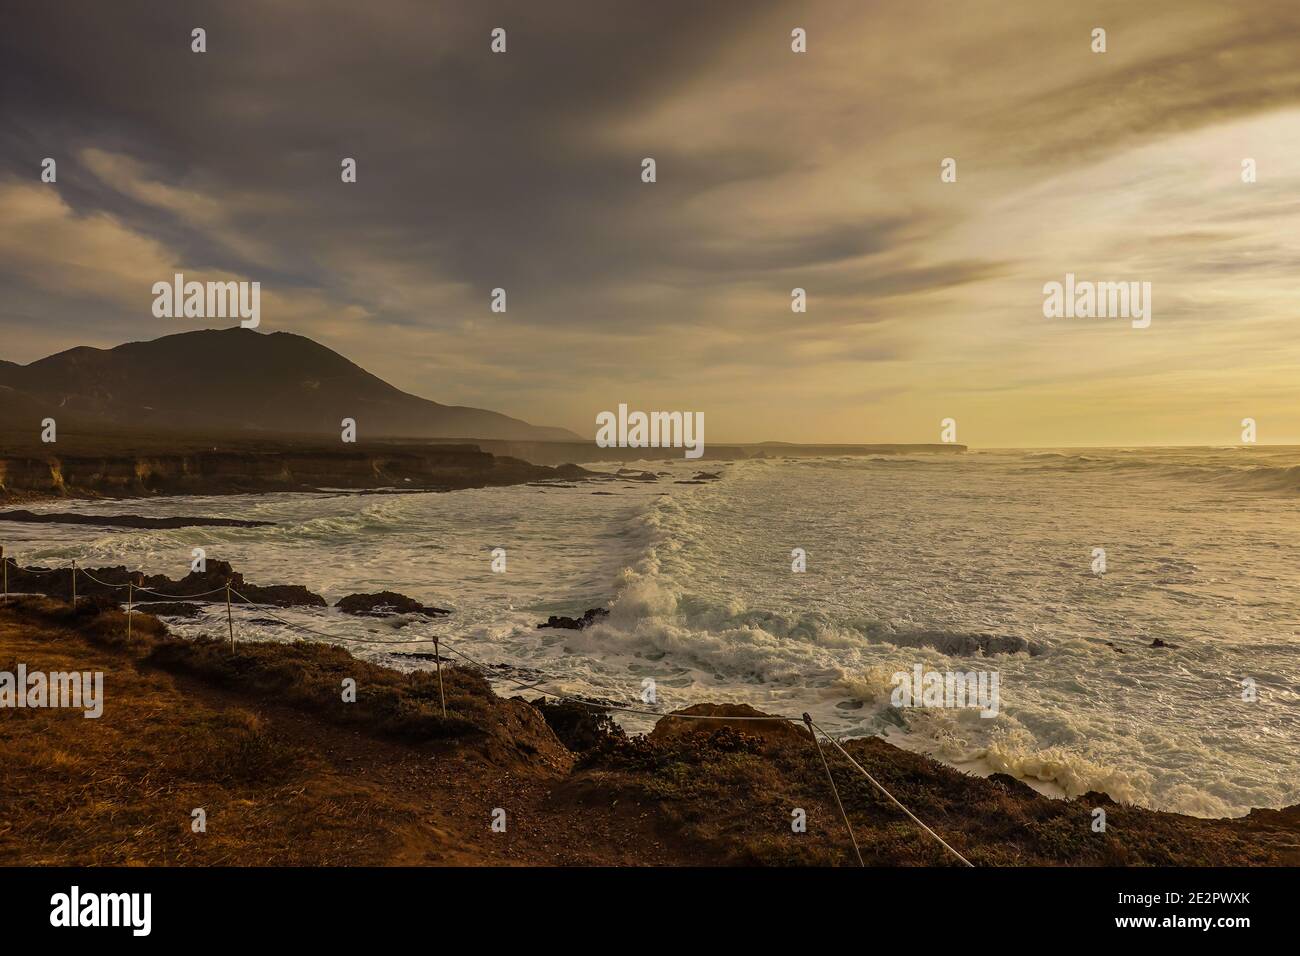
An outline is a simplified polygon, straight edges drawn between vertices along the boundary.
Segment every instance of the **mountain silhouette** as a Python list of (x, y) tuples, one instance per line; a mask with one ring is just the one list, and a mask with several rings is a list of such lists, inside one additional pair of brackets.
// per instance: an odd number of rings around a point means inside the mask
[(572, 441), (581, 439), (566, 429), (536, 426), (489, 410), (445, 405), (401, 391), (333, 351), (305, 337), (283, 332), (266, 334), (234, 326), (230, 329), (191, 331), (105, 349), (78, 346), (23, 366), (0, 360), (0, 421), (10, 427), (21, 424), (38, 430), (41, 417), (140, 429), (283, 432), (339, 435), (343, 418), (355, 418), (359, 440), (383, 437)]

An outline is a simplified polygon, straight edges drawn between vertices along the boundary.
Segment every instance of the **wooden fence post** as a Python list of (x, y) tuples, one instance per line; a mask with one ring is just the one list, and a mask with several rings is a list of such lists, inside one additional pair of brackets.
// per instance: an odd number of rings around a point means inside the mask
[(235, 643), (233, 631), (233, 621), (231, 609), (231, 596), (230, 581), (228, 578), (225, 586), (228, 621), (228, 625), (230, 640), (230, 647), (233, 654), (235, 647)]
[(441, 669), (440, 655), (438, 638), (435, 633), (434, 639), (435, 647), (435, 660), (438, 678), (442, 716), (445, 719), (447, 715), (446, 711), (445, 698)]

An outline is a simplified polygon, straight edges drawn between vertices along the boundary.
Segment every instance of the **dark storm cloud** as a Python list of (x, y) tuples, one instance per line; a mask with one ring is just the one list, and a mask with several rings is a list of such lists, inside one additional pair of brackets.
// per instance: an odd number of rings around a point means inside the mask
[[(973, 281), (983, 273), (978, 265), (940, 263), (921, 269), (873, 260), (939, 222), (929, 213), (767, 218), (760, 230), (747, 220), (744, 194), (710, 206), (714, 196), (739, 188), (760, 201), (783, 176), (815, 174), (804, 141), (781, 125), (799, 114), (783, 105), (743, 136), (698, 143), (687, 133), (639, 137), (633, 130), (663, 104), (689, 97), (730, 48), (781, 5), (774, 2), (677, 2), (355, 3), (284, 0), (260, 3), (44, 2), (16, 0), (0, 40), (0, 172), (29, 182), (44, 155), (60, 161), (58, 194), (78, 218), (103, 212), (192, 268), (245, 275), (283, 292), (314, 290), (324, 302), (362, 310), (397, 328), (448, 327), (500, 285), (536, 327), (635, 331), (682, 319), (739, 322), (724, 297), (737, 290), (768, 289), (778, 307), (802, 275), (816, 277), (823, 311), (803, 321), (809, 331), (865, 318), (867, 297), (917, 291), (921, 282)], [(772, 28), (767, 70), (789, 69), (785, 22)], [(65, 328), (86, 313), (84, 297), (65, 298), (46, 309)], [(345, 156), (358, 160), (359, 182), (340, 189), (339, 162)], [(509, 54), (488, 53), (489, 32), (498, 25), (508, 28)], [(660, 180), (650, 188), (639, 180), (642, 156), (656, 157)], [(114, 305), (89, 310), (102, 341)], [(206, 29), (207, 54), (190, 52), (192, 28)], [(122, 333), (138, 335), (138, 310)], [(20, 282), (0, 278), (17, 301)], [(310, 323), (296, 331), (328, 336)]]
[[(651, 143), (632, 153), (601, 140), (606, 125), (633, 115), (687, 83), (727, 34), (764, 10), (764, 3), (396, 4), (307, 3), (20, 3), (10, 9), (3, 44), (4, 168), (27, 177), (43, 155), (63, 156), (63, 194), (75, 208), (104, 208), (206, 264), (233, 269), (247, 266), (177, 223), (116, 195), (79, 169), (75, 157), (87, 147), (134, 157), (157, 179), (221, 198), (243, 198), (235, 225), (299, 250), (287, 265), (291, 274), (328, 281), (323, 253), (356, 244), (370, 256), (436, 262), (439, 269), (474, 285), (529, 285), (561, 276), (572, 282), (644, 268), (665, 250), (662, 204), (672, 199), (672, 185), (653, 198), (639, 191), (639, 159), (651, 154), (694, 190), (770, 175), (785, 167), (779, 156), (739, 150), (713, 156), (694, 155), (683, 144)], [(361, 173), (355, 189), (338, 189), (339, 160), (355, 156)], [(485, 55), (491, 27), (509, 26), (509, 55)], [(196, 25), (207, 29), (208, 55), (189, 52), (189, 31)]]

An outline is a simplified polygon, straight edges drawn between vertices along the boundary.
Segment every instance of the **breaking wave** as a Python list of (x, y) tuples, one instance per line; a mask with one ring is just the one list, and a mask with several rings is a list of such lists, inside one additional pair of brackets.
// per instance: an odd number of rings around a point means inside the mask
[(1022, 470), (1030, 472), (1060, 472), (1147, 476), (1197, 483), (1231, 491), (1284, 494), (1300, 494), (1300, 464), (1272, 464), (1230, 463), (1217, 456), (1209, 461), (1174, 461), (1135, 457), (1101, 457), (1048, 452), (1025, 455), (1030, 464)]

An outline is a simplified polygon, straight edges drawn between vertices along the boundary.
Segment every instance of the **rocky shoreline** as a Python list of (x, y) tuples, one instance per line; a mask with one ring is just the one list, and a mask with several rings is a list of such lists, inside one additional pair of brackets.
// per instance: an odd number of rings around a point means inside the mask
[[(148, 612), (158, 617), (198, 617), (202, 603), (224, 603), (228, 584), (232, 605), (250, 604), (283, 607), (329, 607), (325, 598), (301, 585), (260, 586), (249, 582), (225, 560), (206, 560), (204, 570), (176, 579), (160, 574), (151, 575), (130, 571), (124, 566), (76, 568), (78, 603), (84, 600), (100, 608), (122, 603), (128, 584), (138, 592), (137, 599), (148, 602)], [(433, 618), (449, 615), (451, 610), (429, 606), (394, 591), (349, 594), (332, 605), (343, 613), (356, 616), (418, 615)], [(74, 569), (18, 565), (10, 559), (5, 570), (8, 592), (37, 595), (71, 601)]]
[(138, 590), (182, 601), (193, 597), (224, 601), (226, 586), (230, 586), (232, 603), (249, 603), (288, 607), (300, 606), (315, 607), (329, 606), (324, 598), (300, 585), (281, 585), (261, 586), (250, 583), (226, 561), (206, 560), (203, 572), (192, 571), (182, 578), (174, 579), (162, 574), (147, 575), (124, 566), (73, 568), (25, 567), (9, 561), (7, 569), (7, 587), (10, 592), (35, 594), (71, 601), (75, 572), (77, 598), (97, 602), (101, 606), (121, 600), (129, 584)]
[[(88, 863), (153, 862), (257, 864), (857, 865), (809, 731), (791, 722), (742, 719), (762, 715), (744, 706), (701, 705), (663, 717), (648, 735), (627, 736), (599, 705), (501, 698), (475, 669), (441, 661), (441, 683), (433, 671), (398, 673), (322, 643), (242, 643), (232, 649), (221, 637), (178, 639), (153, 615), (136, 612), (130, 637), (119, 602), (102, 595), (73, 608), (58, 598), (23, 597), (0, 606), (0, 658), (105, 671), (106, 707), (100, 722), (42, 710), (26, 721), (1, 712), (0, 759), (6, 764), (10, 828), (0, 836), (0, 862)], [(872, 737), (843, 743), (851, 757), (974, 865), (1293, 865), (1300, 861), (1300, 807), (1254, 811), (1242, 819), (1208, 820), (1120, 805), (1101, 793), (1056, 801), (1005, 775), (979, 779)], [(955, 857), (913, 824), (841, 756), (828, 747), (829, 766), (868, 865), (958, 865)], [(218, 840), (180, 840), (193, 806), (207, 806), (222, 826)], [(42, 807), (96, 779), (98, 800), (72, 807), (54, 824)], [(358, 608), (392, 607), (393, 596), (358, 595)], [(494, 833), (488, 823), (499, 810), (510, 818), (509, 838)], [(120, 743), (104, 752), (97, 735), (112, 732)], [(357, 689), (352, 702), (338, 690), (350, 680)], [(1094, 829), (1098, 809), (1105, 812), (1105, 832)], [(141, 774), (151, 781), (147, 789), (131, 784)], [(35, 765), (54, 751), (59, 763)]]
[(0, 501), (28, 501), (58, 498), (125, 498), (176, 495), (227, 495), (276, 492), (365, 491), (444, 491), (587, 478), (591, 473), (570, 463), (553, 467), (483, 452), (474, 444), (428, 444), (420, 445), (375, 445), (341, 448), (288, 446), (280, 449), (234, 447), (199, 450), (134, 452), (129, 450), (110, 450), (92, 455), (50, 450), (50, 454), (0, 455)]
[[(444, 491), (523, 484), (544, 485), (584, 480), (657, 481), (671, 476), (624, 466), (611, 473), (593, 473), (571, 462), (598, 461), (613, 465), (653, 459), (679, 460), (680, 449), (600, 448), (590, 442), (539, 442), (499, 440), (415, 441), (393, 439), (352, 444), (330, 444), (317, 437), (286, 434), (156, 434), (87, 427), (60, 432), (59, 443), (46, 445), (33, 440), (30, 433), (0, 427), (0, 504), (63, 499), (114, 499), (182, 495), (227, 495), (278, 492), (345, 492)], [(965, 453), (961, 445), (886, 445), (804, 446), (771, 443), (747, 446), (709, 446), (710, 469), (675, 481), (689, 486), (719, 479), (718, 467), (732, 461), (754, 458), (775, 459), (841, 455), (856, 456)], [(52, 516), (21, 517), (11, 515), (7, 520), (56, 521)], [(67, 514), (68, 522), (95, 524), (104, 522)], [(174, 527), (179, 525), (121, 524), (125, 527)]]

